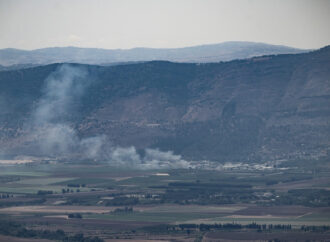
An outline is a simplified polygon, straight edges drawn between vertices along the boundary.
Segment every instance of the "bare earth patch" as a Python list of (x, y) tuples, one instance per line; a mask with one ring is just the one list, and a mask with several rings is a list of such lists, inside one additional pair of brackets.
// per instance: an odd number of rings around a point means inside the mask
[(33, 160), (27, 159), (18, 159), (16, 160), (0, 160), (0, 165), (12, 165), (23, 164), (35, 162)]
[(95, 213), (99, 214), (103, 213), (107, 213), (114, 210), (114, 208), (109, 207), (87, 206), (20, 206), (18, 207), (12, 207), (4, 208), (0, 209), (0, 213), (10, 213), (14, 214), (21, 213), (61, 213), (59, 214), (68, 213)]

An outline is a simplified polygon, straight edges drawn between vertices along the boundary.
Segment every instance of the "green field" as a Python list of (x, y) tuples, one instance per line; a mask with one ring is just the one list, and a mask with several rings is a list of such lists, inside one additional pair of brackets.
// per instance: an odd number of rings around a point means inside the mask
[[(40, 229), (61, 228), (70, 234), (80, 230), (80, 224), (84, 224), (84, 230), (91, 234), (102, 234), (106, 230), (119, 236), (127, 236), (128, 227), (134, 231), (140, 228), (143, 234), (143, 228), (155, 226), (164, 225), (163, 233), (167, 234), (166, 225), (177, 226), (181, 224), (239, 224), (246, 225), (254, 223), (261, 224), (273, 224), (292, 225), (296, 233), (302, 225), (315, 226), (330, 225), (329, 188), (326, 184), (330, 184), (329, 171), (324, 170), (315, 177), (305, 171), (297, 169), (257, 171), (236, 171), (180, 170), (147, 171), (122, 169), (111, 167), (106, 164), (94, 164), (58, 163), (50, 164), (4, 166), (0, 171), (0, 210), (1, 216), (19, 222), (24, 218), (28, 226)], [(83, 219), (74, 218), (68, 219), (69, 214), (81, 217)], [(155, 175), (159, 172), (169, 174), (165, 176)], [(194, 236), (200, 236), (200, 232), (196, 231)]]

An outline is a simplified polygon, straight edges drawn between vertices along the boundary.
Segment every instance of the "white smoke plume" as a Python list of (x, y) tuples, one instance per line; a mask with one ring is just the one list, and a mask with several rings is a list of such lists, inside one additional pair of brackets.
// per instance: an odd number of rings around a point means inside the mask
[(143, 157), (138, 153), (134, 147), (125, 148), (117, 147), (112, 150), (111, 155), (110, 161), (112, 165), (139, 168), (137, 169), (171, 169), (186, 168), (190, 168), (191, 166), (189, 162), (182, 159), (181, 155), (174, 155), (172, 151), (163, 152), (157, 149), (146, 149)]
[(189, 162), (183, 159), (180, 155), (176, 155), (171, 151), (164, 152), (157, 149), (146, 149), (146, 154), (144, 158), (144, 160), (143, 167), (148, 169), (165, 168), (172, 168), (174, 169), (179, 168), (190, 168), (191, 166)]
[(122, 148), (124, 147), (115, 147), (117, 148), (113, 148), (109, 161), (110, 162), (114, 165), (121, 166), (129, 166), (133, 167), (138, 166), (141, 164), (141, 158), (134, 147)]
[(86, 158), (94, 158), (98, 153), (104, 141), (104, 137), (90, 137), (86, 139), (82, 139), (78, 138), (77, 132), (70, 124), (69, 120), (71, 115), (75, 113), (76, 106), (80, 99), (84, 94), (87, 87), (91, 84), (92, 80), (89, 78), (87, 70), (81, 67), (79, 68), (66, 64), (60, 66), (56, 71), (49, 75), (45, 82), (42, 96), (36, 105), (32, 116), (32, 120), (28, 127), (33, 133), (37, 140), (37, 144), (44, 155), (60, 156), (62, 157), (70, 153), (79, 152), (77, 151), (86, 153)]
[(83, 138), (79, 138), (77, 132), (69, 121), (71, 115), (75, 113), (76, 106), (93, 80), (89, 76), (87, 70), (66, 64), (61, 66), (46, 79), (42, 97), (36, 105), (32, 116), (32, 120), (28, 127), (35, 137), (37, 141), (37, 145), (43, 155), (61, 157), (69, 157), (75, 154), (79, 154), (79, 157), (96, 161), (106, 161), (111, 165), (127, 167), (138, 169), (186, 168), (190, 168), (190, 163), (182, 159), (181, 155), (176, 155), (171, 151), (164, 152), (157, 149), (146, 149), (144, 156), (140, 155), (134, 147), (116, 147), (111, 145), (111, 143), (105, 135)]
[(66, 64), (67, 65), (62, 65), (45, 80), (45, 86), (43, 91), (43, 95), (38, 103), (34, 113), (33, 117), (35, 124), (44, 124), (56, 122), (61, 118), (68, 117), (70, 111), (73, 111), (73, 106), (76, 101), (79, 101), (79, 98), (83, 95), (86, 88), (91, 82), (87, 77), (87, 71), (82, 68), (73, 67)]

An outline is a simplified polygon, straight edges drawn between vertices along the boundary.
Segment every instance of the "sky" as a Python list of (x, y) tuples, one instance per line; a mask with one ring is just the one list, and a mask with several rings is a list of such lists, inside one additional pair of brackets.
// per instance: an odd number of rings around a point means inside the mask
[(59, 46), (71, 46), (116, 49), (125, 49), (137, 47), (166, 48), (174, 48), (231, 41), (247, 41), (262, 42), (308, 49), (319, 48), (330, 44), (330, 0), (0, 0), (0, 48), (34, 49)]

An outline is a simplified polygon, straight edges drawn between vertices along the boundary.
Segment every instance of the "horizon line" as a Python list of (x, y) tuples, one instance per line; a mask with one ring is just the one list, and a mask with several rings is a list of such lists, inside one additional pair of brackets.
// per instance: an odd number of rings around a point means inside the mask
[(28, 49), (18, 48), (12, 47), (0, 48), (0, 50), (4, 50), (9, 49), (25, 51), (32, 51), (45, 49), (58, 48), (73, 48), (90, 49), (111, 50), (120, 50), (124, 51), (138, 49), (158, 49), (167, 50), (180, 49), (197, 47), (208, 46), (225, 44), (230, 43), (244, 43), (257, 44), (261, 44), (281, 47), (285, 47), (294, 49), (299, 50), (307, 50), (305, 51), (312, 50), (320, 49), (329, 45), (325, 45), (317, 48), (299, 48), (287, 45), (279, 44), (275, 44), (264, 42), (248, 41), (244, 41), (234, 40), (232, 41), (217, 42), (215, 43), (201, 44), (191, 45), (180, 47), (146, 47), (146, 46), (127, 48), (111, 48), (91, 47), (75, 46), (71, 45), (65, 46), (51, 46), (32, 49)]

